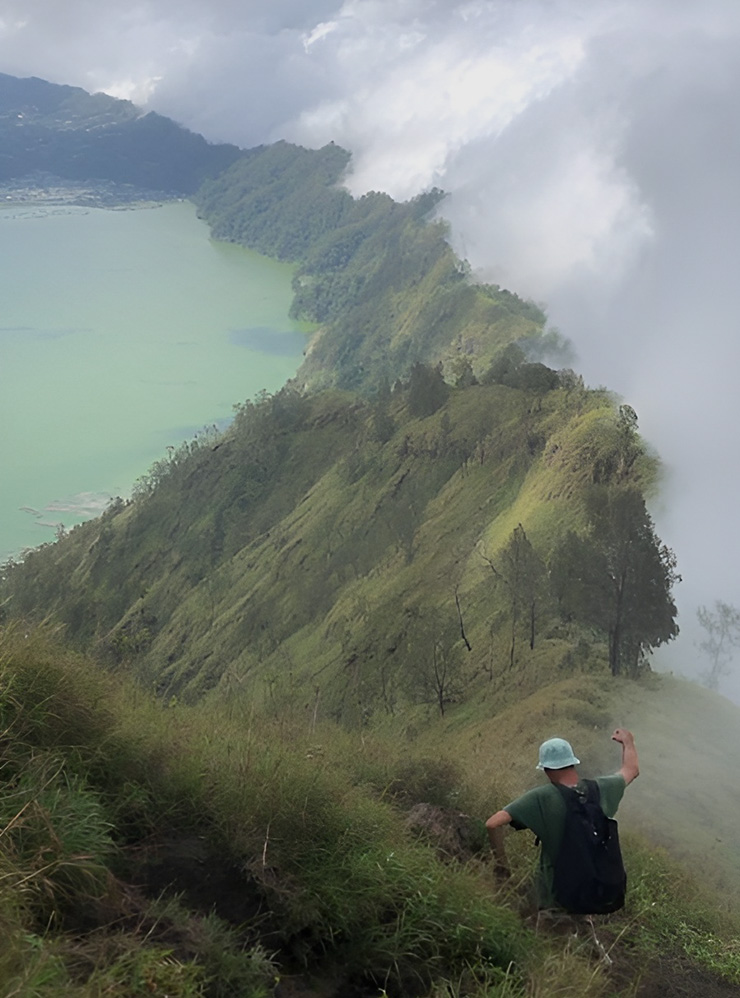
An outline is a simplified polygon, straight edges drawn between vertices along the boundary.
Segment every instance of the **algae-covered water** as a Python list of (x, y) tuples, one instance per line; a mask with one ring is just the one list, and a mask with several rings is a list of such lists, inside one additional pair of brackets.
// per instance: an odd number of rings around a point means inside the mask
[(42, 206), (0, 208), (0, 560), (53, 538), (58, 523), (68, 527), (102, 510), (113, 496), (127, 496), (135, 479), (168, 450), (210, 424), (225, 425), (235, 405), (262, 390), (275, 391), (298, 370), (306, 340), (306, 327), (289, 319), (291, 268), (239, 247), (213, 241), (191, 204), (175, 201), (156, 208), (124, 211)]

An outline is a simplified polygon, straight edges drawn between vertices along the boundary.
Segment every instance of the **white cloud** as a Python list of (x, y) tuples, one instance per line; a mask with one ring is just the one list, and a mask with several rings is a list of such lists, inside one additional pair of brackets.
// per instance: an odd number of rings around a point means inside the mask
[[(467, 7), (463, 19), (458, 8), (450, 8), (444, 23), (422, 25), (377, 18), (378, 4), (374, 4), (375, 18), (351, 16), (347, 4), (321, 51), (321, 58), (332, 65), (333, 77), (342, 81), (341, 91), (306, 109), (286, 132), (298, 141), (313, 143), (333, 139), (352, 148), (355, 163), (348, 183), (355, 192), (380, 187), (403, 199), (442, 177), (450, 156), (476, 137), (498, 135), (533, 101), (541, 99), (576, 69), (583, 55), (581, 39), (571, 31), (541, 32), (533, 39), (529, 28), (514, 38), (501, 36), (496, 18)], [(364, 14), (364, 4), (355, 2), (352, 9)]]
[(327, 37), (339, 27), (339, 21), (330, 21), (326, 22), (321, 22), (310, 31), (303, 35), (303, 45), (306, 52), (314, 45)]
[(127, 100), (137, 105), (145, 105), (151, 98), (162, 78), (160, 75), (147, 78), (140, 77), (136, 80), (129, 78), (125, 79), (114, 79), (103, 87), (104, 92), (120, 100)]

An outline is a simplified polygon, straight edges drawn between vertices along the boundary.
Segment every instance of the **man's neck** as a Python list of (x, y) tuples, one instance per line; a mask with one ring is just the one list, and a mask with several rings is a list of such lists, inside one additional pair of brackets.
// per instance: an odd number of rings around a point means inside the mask
[(580, 779), (574, 765), (566, 768), (557, 770), (546, 770), (546, 775), (553, 784), (571, 787), (575, 787)]

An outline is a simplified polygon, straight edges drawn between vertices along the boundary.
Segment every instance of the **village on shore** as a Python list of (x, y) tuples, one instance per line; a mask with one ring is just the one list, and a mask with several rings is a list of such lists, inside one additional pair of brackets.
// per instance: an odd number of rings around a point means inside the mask
[(182, 200), (182, 196), (170, 191), (155, 191), (105, 180), (92, 180), (78, 181), (63, 179), (47, 173), (37, 172), (24, 177), (0, 184), (0, 207), (12, 208), (67, 207), (100, 208), (112, 210), (124, 210), (159, 207), (167, 201)]

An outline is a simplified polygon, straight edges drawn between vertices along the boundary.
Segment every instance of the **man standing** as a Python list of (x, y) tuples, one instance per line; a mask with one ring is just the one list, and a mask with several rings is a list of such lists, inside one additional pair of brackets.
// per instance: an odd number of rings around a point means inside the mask
[[(538, 907), (542, 909), (558, 907), (554, 892), (555, 865), (563, 842), (567, 810), (563, 793), (558, 787), (570, 788), (584, 800), (587, 795), (587, 786), (579, 777), (576, 767), (579, 763), (569, 742), (560, 738), (552, 738), (540, 745), (538, 769), (543, 770), (549, 782), (526, 793), (490, 817), (486, 824), (498, 871), (508, 873), (503, 836), (503, 828), (510, 823), (515, 830), (531, 829), (542, 843), (537, 889)], [(616, 728), (611, 738), (622, 745), (622, 762), (620, 770), (614, 775), (597, 779), (599, 803), (606, 818), (614, 817), (626, 787), (639, 775), (638, 758), (632, 733), (626, 729)]]

